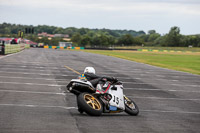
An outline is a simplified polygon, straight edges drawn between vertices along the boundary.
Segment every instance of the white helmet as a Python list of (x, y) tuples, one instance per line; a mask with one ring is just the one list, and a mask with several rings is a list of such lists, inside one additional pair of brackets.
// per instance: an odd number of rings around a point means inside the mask
[(95, 74), (95, 69), (92, 67), (86, 67), (84, 71), (84, 73), (88, 72), (86, 73), (91, 73)]

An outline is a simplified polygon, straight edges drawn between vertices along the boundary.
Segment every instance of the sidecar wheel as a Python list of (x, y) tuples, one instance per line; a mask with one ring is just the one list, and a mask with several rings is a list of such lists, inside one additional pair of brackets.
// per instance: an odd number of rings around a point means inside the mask
[(88, 93), (82, 93), (78, 96), (77, 101), (79, 106), (83, 111), (92, 116), (100, 116), (102, 114), (103, 110), (103, 108), (101, 104), (97, 98)]
[(130, 115), (137, 116), (139, 113), (139, 109), (135, 102), (129, 98), (126, 97), (125, 100), (125, 112), (129, 114)]

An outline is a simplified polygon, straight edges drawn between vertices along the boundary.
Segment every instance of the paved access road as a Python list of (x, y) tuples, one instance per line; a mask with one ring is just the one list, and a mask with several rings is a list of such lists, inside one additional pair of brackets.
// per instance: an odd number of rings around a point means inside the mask
[[(76, 51), (45, 49), (29, 49), (17, 54), (6, 57), (0, 58), (0, 133), (21, 133), (25, 132), (29, 133), (92, 133), (100, 132), (104, 133), (111, 132), (125, 132), (130, 133), (135, 132), (170, 133), (174, 132), (185, 133), (200, 133), (200, 76), (151, 66), (112, 57)], [(125, 89), (125, 94), (134, 99), (140, 109), (140, 116), (130, 116), (125, 113), (115, 114), (104, 114), (100, 117), (92, 117), (85, 114), (79, 114), (76, 108), (76, 99), (74, 95), (67, 93), (65, 98), (65, 85), (73, 78), (77, 77), (76, 73), (64, 67), (67, 66), (81, 73), (87, 65), (95, 67), (97, 74), (114, 76), (123, 81)]]

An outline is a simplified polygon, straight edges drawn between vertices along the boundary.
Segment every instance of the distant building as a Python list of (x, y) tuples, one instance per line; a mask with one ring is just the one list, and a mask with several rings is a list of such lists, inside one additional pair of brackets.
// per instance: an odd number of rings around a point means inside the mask
[(47, 37), (55, 37), (68, 38), (70, 36), (67, 34), (49, 34), (46, 32), (41, 32), (43, 33), (38, 33), (38, 36)]
[(70, 36), (67, 34), (54, 34), (54, 38), (55, 37), (68, 38)]
[(46, 32), (41, 32), (43, 33), (38, 33), (38, 36), (47, 37), (54, 37), (54, 35), (53, 34), (49, 34)]
[(59, 42), (59, 46), (62, 47), (72, 47), (72, 42)]
[(68, 41), (68, 42), (72, 40), (69, 38), (63, 38), (63, 40)]

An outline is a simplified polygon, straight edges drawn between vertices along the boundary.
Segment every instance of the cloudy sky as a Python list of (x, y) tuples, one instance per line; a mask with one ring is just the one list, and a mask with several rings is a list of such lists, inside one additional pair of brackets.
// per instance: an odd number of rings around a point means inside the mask
[(135, 30), (137, 31), (142, 30), (146, 32), (149, 30), (155, 29), (158, 33), (163, 34), (168, 33), (172, 26), (176, 26), (180, 27), (182, 34), (200, 34), (200, 0), (0, 0), (0, 23), (6, 22), (10, 23), (32, 25), (46, 25), (59, 26), (64, 28), (69, 27), (74, 27), (97, 28), (120, 29)]

